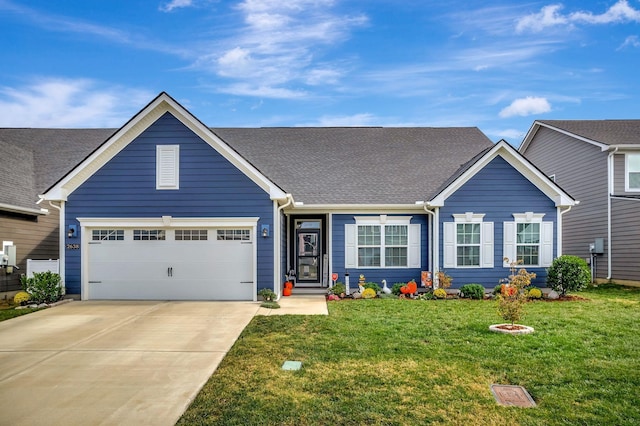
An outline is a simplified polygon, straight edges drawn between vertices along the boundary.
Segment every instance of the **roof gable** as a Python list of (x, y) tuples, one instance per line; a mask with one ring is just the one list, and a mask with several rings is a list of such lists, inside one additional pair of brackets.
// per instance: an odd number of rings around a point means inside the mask
[(66, 200), (68, 195), (76, 189), (105, 164), (110, 160), (164, 114), (169, 113), (177, 119), (207, 143), (270, 195), (272, 199), (284, 199), (286, 194), (252, 165), (240, 156), (208, 128), (166, 93), (162, 92), (144, 108), (66, 175), (46, 191), (42, 198), (50, 200)]
[(483, 152), (459, 169), (439, 192), (436, 196), (431, 199), (427, 204), (434, 207), (443, 207), (447, 199), (494, 159), (499, 156), (502, 158), (529, 180), (529, 181), (554, 202), (557, 207), (567, 207), (576, 204), (576, 201), (504, 140), (501, 140), (492, 148)]
[(613, 147), (640, 148), (640, 120), (539, 120), (534, 122), (524, 139), (519, 149), (521, 153), (525, 152), (535, 137), (536, 134), (541, 127), (545, 127), (572, 137), (578, 140), (598, 146), (603, 152)]

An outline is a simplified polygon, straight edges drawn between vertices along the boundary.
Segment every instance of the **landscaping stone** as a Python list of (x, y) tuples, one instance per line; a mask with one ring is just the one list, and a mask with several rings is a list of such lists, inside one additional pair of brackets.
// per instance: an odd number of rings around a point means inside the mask
[(549, 292), (546, 297), (549, 299), (554, 300), (558, 299), (559, 298), (559, 294), (555, 291), (554, 292), (553, 290)]

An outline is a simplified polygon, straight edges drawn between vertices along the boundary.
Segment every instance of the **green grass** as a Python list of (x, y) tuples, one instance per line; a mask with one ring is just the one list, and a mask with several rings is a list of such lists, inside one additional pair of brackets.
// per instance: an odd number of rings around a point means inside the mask
[(41, 309), (35, 308), (28, 308), (24, 309), (16, 310), (14, 306), (2, 306), (0, 309), (0, 322), (37, 311)]
[[(330, 302), (330, 316), (277, 316), (255, 317), (184, 415), (178, 424), (255, 425), (413, 425), (417, 424), (548, 425), (640, 424), (640, 290), (613, 286), (603, 286), (580, 293), (589, 301), (528, 303), (525, 309), (526, 316), (520, 323), (535, 327), (535, 334), (516, 336), (488, 332), (489, 324), (502, 322), (496, 311), (495, 302), (466, 300), (418, 301), (385, 299)], [(537, 402), (537, 408), (504, 407), (496, 403), (490, 390), (492, 383), (523, 385)], [(295, 372), (280, 370), (285, 359), (303, 361), (303, 369)]]

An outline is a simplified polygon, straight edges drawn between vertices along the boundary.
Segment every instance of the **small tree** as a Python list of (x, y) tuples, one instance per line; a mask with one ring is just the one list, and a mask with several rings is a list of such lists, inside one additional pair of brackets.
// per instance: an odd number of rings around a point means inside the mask
[(504, 260), (509, 262), (511, 275), (507, 278), (502, 280), (501, 290), (497, 297), (498, 303), (498, 311), (504, 320), (510, 322), (512, 326), (516, 321), (520, 320), (523, 314), (523, 306), (527, 299), (526, 293), (524, 289), (531, 284), (531, 280), (536, 277), (536, 274), (527, 272), (524, 268), (517, 269), (517, 265), (523, 261), (511, 261), (506, 258)]
[(564, 295), (569, 291), (580, 291), (591, 282), (591, 272), (585, 260), (577, 256), (563, 255), (553, 260), (552, 266), (548, 268), (546, 282), (548, 286)]

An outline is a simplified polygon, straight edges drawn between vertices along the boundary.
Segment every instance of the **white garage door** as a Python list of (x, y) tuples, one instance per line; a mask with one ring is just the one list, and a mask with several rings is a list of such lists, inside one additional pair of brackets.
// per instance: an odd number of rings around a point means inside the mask
[(87, 252), (87, 292), (85, 298), (92, 299), (203, 300), (253, 300), (255, 295), (254, 276), (254, 240), (251, 228), (233, 228), (143, 229), (110, 227), (97, 229), (86, 229), (84, 235), (88, 237)]

